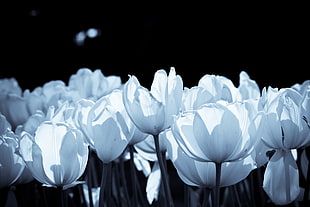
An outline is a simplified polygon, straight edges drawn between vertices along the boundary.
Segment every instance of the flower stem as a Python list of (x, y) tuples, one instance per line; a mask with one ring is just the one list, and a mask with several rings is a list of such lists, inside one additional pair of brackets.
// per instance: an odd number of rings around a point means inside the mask
[(215, 163), (216, 171), (216, 179), (215, 192), (214, 207), (219, 207), (220, 195), (220, 185), (221, 173), (221, 169), (222, 163)]
[[(287, 160), (287, 155), (284, 155), (285, 173), (284, 171), (285, 175), (285, 179), (286, 195), (286, 200), (288, 204), (291, 200), (290, 189), (290, 171), (289, 166), (290, 168), (289, 164), (285, 164), (287, 163), (286, 158)], [(290, 152), (284, 152), (287, 153), (292, 153)]]
[(111, 204), (112, 200), (111, 195), (112, 197), (111, 188), (112, 183), (111, 182), (112, 176), (111, 172), (112, 168), (112, 164), (111, 162), (109, 163), (103, 163), (103, 169), (101, 181), (100, 190), (99, 207), (103, 207), (106, 201), (108, 207)]
[(10, 188), (11, 187), (7, 187), (0, 189), (0, 196), (1, 194), (0, 199), (0, 206), (5, 206), (5, 205), (7, 201), (8, 195)]
[(170, 207), (174, 206), (173, 201), (171, 194), (168, 180), (168, 176), (167, 171), (165, 166), (163, 157), (160, 149), (159, 142), (159, 137), (158, 135), (154, 135), (154, 139), (155, 145), (156, 153), (158, 160), (159, 165), (162, 177), (162, 181), (166, 197), (167, 202)]
[(202, 207), (207, 207), (208, 205), (210, 193), (210, 189), (206, 187), (206, 188), (203, 189), (203, 200)]
[(57, 190), (56, 188), (58, 195), (58, 206), (62, 207), (66, 207), (67, 205), (66, 206), (67, 202), (67, 199), (65, 189), (64, 191), (62, 187), (57, 187)]
[[(307, 172), (305, 179), (305, 184), (306, 182), (305, 188), (303, 200), (303, 202), (306, 206), (309, 197), (310, 185), (310, 168), (308, 163), (307, 169), (306, 173)], [(308, 162), (310, 162), (310, 147), (307, 147), (305, 150), (306, 154), (308, 158)]]
[(132, 202), (132, 206), (137, 206), (137, 191), (136, 182), (137, 182), (136, 178), (134, 162), (134, 149), (132, 145), (129, 146), (130, 156), (130, 168), (131, 172), (132, 188), (132, 194), (133, 198)]
[(239, 193), (236, 185), (237, 184), (231, 186), (231, 187), (233, 191), (234, 196), (236, 200), (237, 206), (242, 206), (241, 203)]
[(189, 207), (190, 205), (190, 190), (188, 186), (184, 183), (183, 185), (184, 187), (184, 206)]
[(93, 156), (92, 158), (91, 153), (89, 153), (89, 157), (88, 161), (87, 170), (86, 178), (87, 182), (88, 193), (89, 203), (89, 207), (93, 207), (92, 190), (92, 170), (96, 170), (93, 168), (92, 167), (92, 162)]
[(121, 158), (120, 163), (120, 172), (121, 182), (124, 187), (124, 195), (128, 204), (130, 203), (130, 201), (128, 191), (127, 183), (125, 173), (124, 161), (123, 158)]

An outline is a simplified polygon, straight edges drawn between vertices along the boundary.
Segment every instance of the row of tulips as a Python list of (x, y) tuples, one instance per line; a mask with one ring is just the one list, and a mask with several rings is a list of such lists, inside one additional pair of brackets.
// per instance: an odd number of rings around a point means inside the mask
[(93, 71), (87, 68), (82, 68), (70, 77), (68, 84), (59, 80), (51, 81), (33, 90), (22, 90), (14, 78), (0, 79), (0, 178), (1, 200), (3, 204), (9, 202), (10, 192), (14, 192), (18, 202), (19, 186), (30, 185), (44, 197), (37, 200), (37, 205), (50, 204), (47, 191), (51, 189), (57, 190), (57, 203), (62, 206), (72, 205), (79, 206), (149, 206), (154, 205), (176, 206), (176, 201), (171, 173), (170, 163), (184, 186), (184, 206), (191, 206), (244, 206), (267, 205), (268, 201), (276, 205), (296, 205), (309, 203), (310, 170), (308, 166), (310, 155), (310, 80), (280, 89), (269, 87), (260, 88), (243, 70), (240, 74), (239, 87), (234, 86), (231, 80), (223, 76), (206, 74), (198, 81), (198, 85), (190, 88), (184, 87), (182, 78), (176, 74), (175, 68), (170, 68), (169, 75), (164, 69), (156, 71), (150, 90), (140, 85), (137, 77), (131, 75), (125, 83), (117, 76), (104, 76), (99, 69)]

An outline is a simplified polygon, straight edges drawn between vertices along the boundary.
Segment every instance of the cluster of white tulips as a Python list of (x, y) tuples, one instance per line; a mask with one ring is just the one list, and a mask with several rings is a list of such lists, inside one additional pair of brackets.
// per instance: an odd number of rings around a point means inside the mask
[[(309, 202), (310, 171), (309, 167), (310, 149), (310, 80), (280, 89), (269, 87), (260, 88), (244, 70), (239, 75), (239, 86), (235, 86), (231, 80), (223, 76), (210, 74), (203, 75), (195, 87), (188, 88), (183, 85), (182, 77), (176, 74), (175, 68), (170, 68), (169, 74), (163, 69), (155, 72), (153, 81), (150, 89), (141, 86), (136, 76), (130, 75), (126, 81), (117, 76), (104, 76), (100, 68), (93, 71), (87, 68), (82, 68), (70, 76), (68, 83), (58, 80), (51, 81), (30, 91), (21, 89), (16, 78), (0, 78), (0, 191), (2, 204), (7, 204), (13, 194), (18, 205), (22, 206), (20, 194), (34, 197), (38, 206), (54, 202), (61, 206), (176, 206), (182, 201), (184, 206), (238, 206), (273, 205), (301, 205)], [(182, 198), (176, 198), (173, 180), (179, 180), (185, 188)], [(20, 192), (20, 186), (31, 185), (32, 192)], [(53, 195), (49, 189), (54, 189), (58, 193)]]

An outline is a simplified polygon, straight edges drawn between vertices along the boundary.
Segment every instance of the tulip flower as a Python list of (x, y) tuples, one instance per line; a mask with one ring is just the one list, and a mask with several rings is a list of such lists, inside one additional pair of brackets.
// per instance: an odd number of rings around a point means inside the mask
[(40, 110), (38, 110), (27, 119), (24, 124), (20, 125), (16, 128), (15, 133), (20, 137), (23, 132), (25, 132), (30, 133), (33, 137), (35, 134), (35, 132), (40, 124), (45, 121), (61, 122), (65, 122), (71, 126), (69, 127), (77, 128), (73, 119), (75, 119), (73, 111), (74, 106), (70, 106), (68, 101), (64, 101), (63, 103), (59, 102), (58, 106), (56, 107), (53, 105), (49, 106), (48, 110), (47, 110), (46, 114)]
[(16, 140), (16, 139), (9, 137), (4, 137), (0, 136), (0, 172), (1, 176), (0, 185), (0, 189), (6, 187), (7, 187), (14, 183), (21, 175), (25, 167), (25, 163), (23, 161), (22, 157), (15, 153), (17, 149), (18, 144)]
[(305, 80), (304, 82), (300, 84), (301, 83), (297, 83), (291, 86), (291, 88), (296, 90), (301, 94), (307, 93), (308, 90), (310, 90), (310, 80)]
[[(36, 88), (32, 91), (27, 90), (24, 92), (24, 96), (28, 105), (33, 105), (37, 107), (37, 108), (45, 113), (47, 113), (48, 110), (50, 106), (53, 106), (57, 108), (60, 104), (66, 101), (70, 101), (69, 102), (73, 101), (73, 98), (71, 94), (70, 95), (70, 91), (66, 86), (66, 85), (63, 81), (59, 80), (53, 80), (46, 83), (42, 86)], [(35, 111), (33, 108), (31, 111)]]
[[(168, 156), (171, 161), (176, 169), (179, 176), (184, 183), (191, 186), (214, 188), (216, 184), (215, 182), (216, 174), (215, 164), (211, 162), (206, 162), (198, 161), (189, 157), (179, 146), (176, 141), (170, 129), (165, 134), (168, 142), (167, 147)], [(229, 162), (224, 162), (222, 166), (221, 173), (220, 187), (230, 186), (235, 184), (246, 178), (252, 170), (256, 169), (256, 164), (250, 155), (245, 158), (240, 160)]]
[(23, 95), (22, 94), (22, 90), (19, 85), (17, 80), (14, 78), (3, 78), (5, 79), (0, 79), (0, 96), (10, 94), (15, 94), (19, 96)]
[(198, 85), (198, 86), (203, 88), (205, 89), (210, 93), (211, 93), (215, 100), (215, 101), (222, 100), (229, 102), (237, 101), (236, 100), (238, 94), (238, 90), (234, 85), (232, 81), (224, 76), (206, 74), (199, 80)]
[(28, 112), (27, 104), (24, 98), (15, 94), (10, 94), (0, 96), (0, 111), (2, 114), (6, 116), (6, 118), (9, 122), (14, 130), (19, 124), (23, 124), (28, 118), (30, 115), (29, 110)]
[(107, 77), (102, 74), (101, 70), (97, 69), (98, 70), (92, 71), (87, 68), (80, 68), (77, 72), (77, 73), (70, 76), (68, 87), (76, 101), (83, 98), (86, 99), (96, 100), (105, 95), (109, 94), (112, 90), (117, 89), (121, 87), (121, 81), (120, 77), (116, 76), (107, 76)]
[(167, 176), (159, 146), (159, 139), (158, 137), (159, 133), (170, 127), (173, 120), (173, 116), (178, 114), (181, 109), (183, 90), (183, 82), (181, 77), (177, 75), (174, 68), (171, 68), (168, 77), (165, 70), (160, 70), (156, 71), (151, 87), (151, 91), (141, 86), (138, 80), (135, 76), (131, 76), (124, 86), (124, 94), (123, 99), (125, 107), (131, 119), (139, 129), (141, 131), (154, 136), (156, 151), (163, 179), (164, 188), (167, 196), (167, 202), (173, 206), (168, 183)]
[(267, 101), (265, 105), (266, 118), (265, 125), (266, 129), (264, 135), (262, 138), (266, 145), (275, 149), (281, 149), (285, 150), (290, 149), (297, 149), (301, 147), (305, 146), (310, 143), (310, 139), (309, 135), (310, 131), (308, 120), (304, 116), (309, 113), (303, 106), (304, 97), (298, 92), (290, 88), (287, 88), (277, 91), (274, 89), (270, 89), (267, 93)]
[(124, 119), (125, 123), (124, 128), (125, 135), (127, 136), (127, 140), (129, 140), (129, 145), (133, 145), (142, 141), (146, 138), (149, 134), (141, 132), (132, 121), (129, 116), (125, 108), (123, 100), (123, 91), (119, 89), (115, 89), (109, 94), (105, 96), (105, 101), (111, 106), (118, 112), (119, 112)]
[(147, 133), (154, 135), (158, 135), (162, 131), (168, 128), (171, 124), (173, 119), (173, 115), (175, 115), (179, 112), (181, 105), (183, 89), (183, 83), (181, 77), (175, 73), (175, 69), (171, 68), (168, 77), (164, 70), (158, 70), (155, 74), (153, 82), (150, 91), (147, 89), (141, 86), (138, 80), (135, 76), (130, 76), (129, 80), (125, 83), (124, 88), (124, 104), (127, 111), (132, 120), (141, 131)]
[(60, 122), (45, 121), (41, 123), (36, 131), (34, 136), (26, 132), (23, 133), (20, 142), (20, 147), (19, 152), (25, 161), (27, 166), (32, 173), (35, 179), (47, 186), (57, 187), (61, 187), (64, 189), (68, 188), (79, 183), (79, 181), (77, 181), (84, 172), (88, 158), (88, 145), (85, 143), (81, 132), (75, 129), (73, 129), (65, 123)]
[(107, 95), (102, 97), (95, 102), (85, 100), (81, 100), (79, 103), (78, 120), (78, 124), (83, 132), (86, 136), (89, 143), (96, 151), (100, 159), (105, 163), (109, 163), (119, 157), (133, 138), (137, 140), (132, 143), (140, 141), (148, 135), (137, 131), (136, 127), (129, 117), (123, 105), (122, 96), (123, 95), (121, 90), (116, 89), (116, 90)]
[(256, 128), (252, 126), (252, 119), (249, 111), (244, 102), (237, 102), (229, 103), (220, 101), (222, 102), (211, 103), (201, 106), (198, 110), (190, 112), (185, 112), (178, 116), (176, 118), (171, 128), (173, 135), (176, 139), (181, 149), (191, 158), (201, 162), (211, 162), (215, 163), (216, 174), (215, 185), (215, 206), (219, 206), (219, 192), (221, 173), (222, 163), (236, 161), (244, 159), (252, 152), (257, 141), (256, 132)]
[(196, 110), (201, 106), (208, 103), (216, 102), (215, 97), (207, 90), (202, 87), (196, 86), (195, 86), (191, 88), (190, 89), (186, 88), (184, 90), (182, 102), (182, 111), (187, 111)]
[(310, 126), (310, 91), (310, 80), (306, 80), (301, 84), (294, 84), (291, 88), (295, 89), (296, 90), (302, 95), (303, 99), (301, 104), (302, 106), (305, 110), (303, 116), (303, 120), (306, 121), (306, 122), (310, 129)]
[(213, 97), (214, 101), (223, 100), (229, 102), (237, 101), (241, 101), (249, 99), (258, 99), (260, 96), (260, 91), (259, 87), (255, 81), (251, 79), (245, 71), (241, 71), (239, 75), (239, 86), (235, 87), (232, 81), (224, 76), (209, 74), (204, 75), (198, 82), (198, 87), (201, 87), (208, 91)]
[(240, 96), (240, 97), (238, 100), (257, 99), (259, 99), (261, 94), (260, 95), (260, 90), (258, 85), (255, 80), (250, 79), (249, 75), (244, 71), (241, 71), (239, 75), (239, 84), (238, 89)]
[[(309, 145), (310, 139), (310, 130), (308, 121), (306, 116), (308, 112), (304, 107), (306, 105), (304, 101), (308, 94), (304, 94), (304, 98), (297, 90), (290, 88), (276, 89), (268, 88), (268, 91), (264, 93), (263, 101), (264, 103), (265, 119), (262, 123), (265, 129), (262, 135), (262, 141), (269, 147), (275, 150), (275, 153), (269, 162), (266, 169), (264, 177), (264, 189), (274, 203), (279, 204), (287, 204), (295, 200), (300, 192), (298, 175), (299, 175), (298, 169), (295, 161), (292, 157), (291, 150), (300, 148)], [(286, 192), (283, 194), (278, 196), (278, 191)], [(277, 191), (275, 188), (277, 186)]]
[(0, 189), (7, 187), (8, 187), (16, 181), (21, 175), (25, 167), (25, 164), (21, 156), (19, 156), (16, 152), (18, 148), (18, 143), (15, 134), (11, 131), (11, 127), (4, 115), (0, 114), (0, 173), (1, 177), (0, 182)]
[(249, 129), (251, 122), (248, 111), (244, 103), (238, 102), (227, 104), (217, 102), (204, 105), (194, 112), (185, 112), (177, 117), (172, 127), (173, 134), (182, 149), (191, 157), (196, 160), (201, 161), (220, 163), (238, 160), (246, 157), (252, 150), (256, 141), (256, 137), (250, 134)]
[[(103, 203), (103, 192), (108, 191), (111, 186), (109, 181), (111, 174), (111, 162), (114, 161), (122, 155), (124, 151), (131, 142), (132, 138), (136, 140), (131, 143), (144, 139), (147, 135), (137, 131), (138, 130), (127, 114), (122, 100), (123, 92), (116, 88), (115, 90), (99, 99), (95, 102), (83, 100), (83, 99), (79, 101), (78, 117), (78, 124), (86, 136), (89, 142), (104, 165), (103, 171), (107, 173), (102, 177), (101, 190), (101, 194), (99, 203)], [(109, 202), (110, 198), (106, 201)]]

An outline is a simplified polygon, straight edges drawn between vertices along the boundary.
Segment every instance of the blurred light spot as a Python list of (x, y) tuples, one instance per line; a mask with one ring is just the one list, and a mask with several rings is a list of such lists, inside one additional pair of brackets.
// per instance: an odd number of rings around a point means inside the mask
[(40, 13), (40, 11), (35, 9), (31, 9), (33, 10), (29, 11), (28, 15), (29, 13), (29, 16), (38, 16)]
[(91, 39), (99, 36), (100, 34), (100, 30), (93, 28), (89, 28), (86, 32), (83, 30), (79, 32), (75, 35), (74, 40), (75, 44), (79, 46), (84, 46), (86, 38), (87, 38)]
[(98, 36), (99, 34), (99, 30), (94, 28), (89, 28), (86, 33), (89, 38), (94, 38)]
[(74, 40), (75, 42), (78, 46), (83, 46), (84, 44), (85, 38), (86, 40), (86, 35), (84, 31), (81, 31), (77, 33)]

